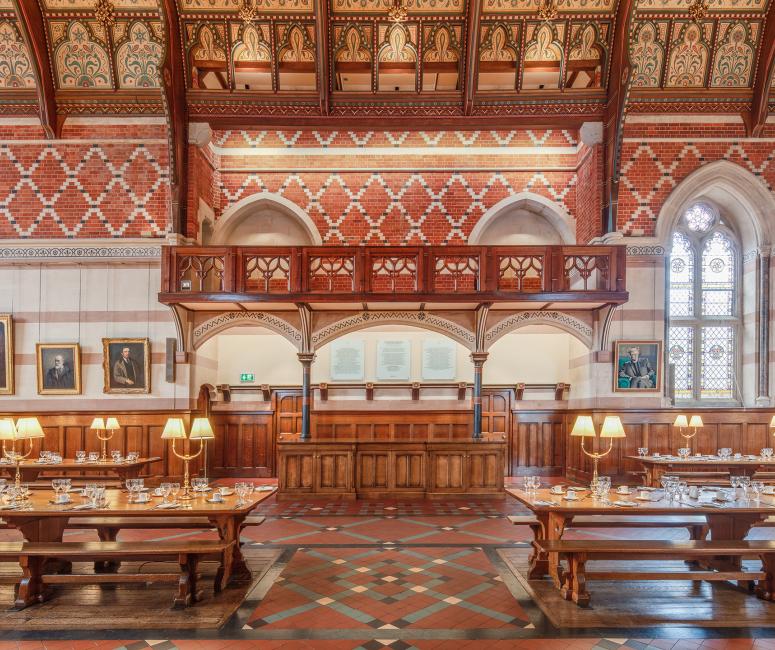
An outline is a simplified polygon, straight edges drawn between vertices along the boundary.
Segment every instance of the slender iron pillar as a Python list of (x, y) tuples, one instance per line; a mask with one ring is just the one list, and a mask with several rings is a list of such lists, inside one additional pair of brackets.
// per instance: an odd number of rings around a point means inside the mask
[(769, 322), (770, 300), (770, 270), (771, 258), (768, 252), (760, 252), (758, 258), (758, 278), (759, 282), (758, 291), (759, 297), (758, 332), (757, 349), (758, 353), (757, 402), (761, 401), (765, 404), (769, 404), (769, 343), (770, 335)]
[(477, 440), (482, 438), (482, 367), (488, 356), (487, 352), (474, 352), (470, 355), (474, 365), (473, 405), (473, 439)]
[(302, 365), (303, 374), (302, 381), (302, 411), (301, 434), (300, 438), (305, 441), (311, 439), (310, 424), (311, 394), (311, 366), (315, 358), (315, 353), (299, 353), (298, 357)]

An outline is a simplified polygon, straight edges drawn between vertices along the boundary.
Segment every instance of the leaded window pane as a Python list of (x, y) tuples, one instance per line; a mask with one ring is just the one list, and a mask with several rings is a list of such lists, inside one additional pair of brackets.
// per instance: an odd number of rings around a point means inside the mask
[(673, 233), (670, 261), (669, 279), (670, 283), (669, 296), (669, 316), (674, 317), (692, 317), (694, 312), (694, 254), (688, 238), (683, 233)]
[(702, 203), (698, 203), (689, 208), (685, 214), (684, 218), (687, 228), (691, 231), (699, 233), (705, 233), (709, 231), (715, 220), (715, 216), (710, 207)]
[(701, 328), (701, 366), (700, 399), (727, 400), (734, 398), (734, 347), (733, 328), (729, 326), (711, 326)]
[(702, 253), (702, 313), (706, 316), (733, 316), (734, 265), (734, 256), (731, 242), (724, 233), (716, 231), (705, 243)]
[(693, 350), (694, 330), (690, 327), (670, 327), (668, 333), (668, 362), (674, 365), (675, 387), (675, 399), (691, 399), (693, 395), (694, 384), (693, 367)]

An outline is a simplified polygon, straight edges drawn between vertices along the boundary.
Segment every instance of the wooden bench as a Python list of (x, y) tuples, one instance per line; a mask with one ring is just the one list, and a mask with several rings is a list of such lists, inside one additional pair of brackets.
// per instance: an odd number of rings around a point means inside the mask
[[(96, 530), (102, 541), (115, 541), (118, 532), (123, 529), (141, 529), (145, 530), (162, 529), (198, 529), (207, 530), (216, 528), (207, 518), (201, 516), (164, 518), (159, 516), (137, 517), (109, 517), (75, 516), (68, 520), (67, 529), (85, 529)], [(240, 526), (240, 534), (246, 526), (256, 526), (262, 524), (265, 520), (264, 516), (252, 514), (247, 516)]]
[[(567, 569), (561, 572), (561, 592), (564, 598), (582, 606), (589, 605), (590, 595), (586, 588), (586, 580), (703, 580), (716, 581), (739, 580), (758, 580), (757, 596), (769, 600), (775, 599), (775, 541), (765, 540), (719, 541), (693, 540), (689, 541), (649, 540), (538, 540), (535, 544), (540, 551), (547, 553), (556, 553), (567, 560)], [(689, 560), (740, 559), (756, 555), (762, 560), (762, 571), (695, 569), (684, 571), (668, 571), (660, 570), (649, 572), (627, 570), (623, 571), (586, 571), (586, 563), (590, 560)]]
[[(677, 516), (673, 515), (655, 516), (636, 516), (624, 515), (580, 515), (573, 518), (572, 522), (566, 525), (566, 529), (585, 528), (683, 528), (687, 529), (692, 540), (704, 539), (707, 535), (708, 529), (705, 517), (701, 515), (693, 515)], [(508, 520), (514, 525), (526, 525), (530, 527), (536, 540), (540, 535), (541, 524), (533, 514), (508, 516)]]
[[(0, 543), (0, 561), (18, 561), (22, 569), (22, 578), (18, 585), (14, 606), (18, 609), (46, 600), (50, 594), (45, 585), (67, 584), (146, 583), (151, 582), (178, 583), (178, 591), (173, 601), (173, 607), (185, 607), (201, 599), (201, 592), (198, 588), (198, 564), (204, 557), (218, 557), (219, 565), (213, 588), (217, 594), (220, 590), (224, 571), (228, 569), (232, 561), (231, 542), (205, 541), (171, 542), (9, 542)], [(154, 561), (177, 561), (181, 571), (175, 573), (98, 573), (68, 574), (46, 573), (47, 560), (82, 561), (121, 561), (131, 560)]]
[(699, 486), (703, 485), (714, 486), (730, 486), (730, 473), (727, 471), (670, 471), (665, 473), (671, 476), (675, 476), (690, 485), (695, 485)]

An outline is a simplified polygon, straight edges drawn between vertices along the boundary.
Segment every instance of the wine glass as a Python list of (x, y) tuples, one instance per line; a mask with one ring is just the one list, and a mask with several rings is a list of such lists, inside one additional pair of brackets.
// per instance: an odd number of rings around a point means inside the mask
[(637, 451), (638, 451), (638, 455), (641, 457), (644, 457), (648, 455), (648, 448), (644, 447), (640, 447)]
[(82, 450), (77, 450), (75, 456), (76, 462), (82, 463), (86, 461), (86, 451)]
[(247, 487), (246, 483), (242, 482), (235, 483), (235, 491), (237, 492), (238, 498), (236, 505), (238, 507), (245, 505), (245, 500), (247, 493)]
[(171, 493), (172, 488), (172, 484), (168, 482), (164, 482), (159, 485), (162, 496), (162, 504), (168, 504), (168, 499)]
[(753, 493), (753, 497), (756, 502), (759, 502), (764, 488), (764, 483), (761, 481), (751, 481), (750, 487)]
[(748, 501), (748, 491), (751, 485), (751, 478), (748, 476), (740, 476), (738, 482), (743, 491), (743, 499)]
[(177, 496), (180, 492), (181, 486), (179, 482), (171, 482), (170, 494), (172, 497), (172, 502), (175, 503), (177, 502)]

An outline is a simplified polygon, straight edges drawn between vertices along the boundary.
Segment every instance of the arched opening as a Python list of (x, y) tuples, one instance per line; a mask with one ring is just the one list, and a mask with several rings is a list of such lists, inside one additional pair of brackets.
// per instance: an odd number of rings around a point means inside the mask
[(322, 244), (322, 239), (312, 219), (297, 205), (281, 196), (269, 193), (260, 193), (245, 198), (232, 206), (218, 219), (209, 242), (210, 245), (267, 246), (314, 246)]
[(485, 213), (475, 226), (469, 238), (469, 245), (527, 245), (574, 244), (576, 240), (574, 219), (560, 205), (540, 195), (529, 193), (521, 193), (502, 200)]

